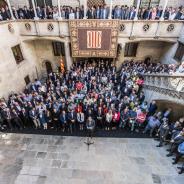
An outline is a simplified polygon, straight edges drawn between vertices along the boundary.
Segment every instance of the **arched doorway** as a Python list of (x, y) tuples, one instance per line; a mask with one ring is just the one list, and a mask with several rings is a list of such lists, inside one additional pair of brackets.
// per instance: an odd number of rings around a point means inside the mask
[(50, 62), (48, 61), (45, 62), (45, 63), (47, 74), (50, 74), (53, 70), (52, 71), (52, 66)]
[(0, 8), (8, 6), (7, 5), (7, 4), (5, 0), (0, 0)]

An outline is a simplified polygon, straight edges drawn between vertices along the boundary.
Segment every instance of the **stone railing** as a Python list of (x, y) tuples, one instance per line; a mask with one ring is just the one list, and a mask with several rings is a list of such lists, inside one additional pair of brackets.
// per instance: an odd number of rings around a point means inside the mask
[(173, 98), (175, 98), (183, 100), (184, 98), (184, 75), (180, 74), (182, 75), (172, 74), (174, 75), (164, 74), (145, 74), (144, 77), (145, 82), (144, 83), (144, 88), (146, 89), (160, 93), (164, 95), (167, 95)]
[[(168, 39), (168, 41), (175, 41), (179, 38), (182, 33), (181, 33), (184, 26), (184, 21), (165, 21), (155, 20), (151, 21), (139, 20), (135, 21), (129, 20), (119, 20), (119, 38), (128, 38), (131, 40), (146, 39), (163, 40)], [(7, 31), (8, 28), (8, 30), (13, 33), (13, 30), (16, 34), (16, 28), (17, 30), (19, 35), (24, 36), (43, 36), (68, 37), (70, 36), (69, 31), (68, 20), (17, 20), (13, 21), (4, 21), (0, 22), (0, 26), (2, 30), (3, 28), (7, 29), (3, 31)], [(107, 21), (105, 20), (100, 20), (99, 18), (99, 21)], [(7, 26), (4, 25), (6, 24)]]

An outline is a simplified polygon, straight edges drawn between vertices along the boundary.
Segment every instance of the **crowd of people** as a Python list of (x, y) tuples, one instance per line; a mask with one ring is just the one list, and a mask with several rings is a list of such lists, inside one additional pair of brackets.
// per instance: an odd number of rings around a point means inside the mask
[[(88, 19), (107, 19), (110, 17), (114, 18), (112, 19), (132, 20), (135, 18), (136, 14), (136, 7), (134, 6), (128, 7), (130, 6), (125, 5), (119, 6), (121, 5), (114, 6), (112, 10), (112, 15), (110, 15), (110, 8), (105, 5), (103, 6), (98, 6), (88, 7), (86, 14), (86, 16), (84, 12), (84, 6), (74, 8), (69, 6), (61, 6), (60, 8), (61, 12), (61, 16), (60, 18), (58, 8), (57, 6), (49, 7), (51, 6), (41, 7), (37, 6), (36, 8), (37, 16), (38, 18), (43, 19), (53, 19), (57, 20), (58, 18), (67, 19), (82, 19), (85, 17)], [(139, 9), (137, 18), (141, 20), (159, 20), (161, 17), (163, 12), (163, 8), (159, 6), (155, 6), (157, 7), (143, 7)], [(24, 6), (23, 8), (16, 9), (16, 8), (12, 6), (12, 10), (14, 18), (17, 19), (34, 19), (35, 15), (33, 8), (31, 7)], [(184, 20), (184, 6), (183, 8), (182, 6), (178, 8), (168, 7), (165, 11), (163, 16), (165, 20)], [(0, 10), (0, 20), (9, 20), (12, 18), (10, 12), (10, 11), (6, 5), (5, 9), (3, 6)]]
[(179, 64), (167, 64), (155, 63), (148, 61), (143, 62), (139, 61), (133, 61), (133, 60), (130, 62), (134, 62), (134, 63), (133, 67), (140, 73), (143, 75), (144, 74), (178, 74), (182, 75), (184, 72), (184, 62), (182, 62)]
[[(159, 111), (156, 102), (152, 101), (149, 105), (145, 98), (144, 93), (142, 90), (144, 79), (142, 75), (146, 65), (126, 61), (122, 64), (122, 68), (118, 73), (115, 66), (111, 60), (98, 59), (97, 61), (91, 60), (87, 60), (83, 62), (73, 64), (69, 71), (52, 73), (49, 74), (45, 82), (42, 82), (37, 79), (27, 87), (23, 92), (10, 95), (8, 101), (0, 99), (0, 120), (1, 130), (7, 129), (11, 130), (18, 129), (43, 129), (44, 132), (48, 129), (55, 131), (73, 134), (76, 132), (90, 130), (91, 134), (95, 131), (117, 131), (126, 130), (132, 133), (139, 132), (145, 134), (149, 132), (150, 137), (157, 135), (160, 143), (157, 147), (161, 147), (166, 142), (170, 141), (171, 145), (168, 156), (170, 156), (175, 153), (176, 157), (173, 164), (177, 163), (184, 154), (184, 117), (175, 122), (170, 122), (170, 116), (172, 112), (171, 107), (163, 111)], [(184, 164), (179, 172), (180, 173), (184, 172)]]

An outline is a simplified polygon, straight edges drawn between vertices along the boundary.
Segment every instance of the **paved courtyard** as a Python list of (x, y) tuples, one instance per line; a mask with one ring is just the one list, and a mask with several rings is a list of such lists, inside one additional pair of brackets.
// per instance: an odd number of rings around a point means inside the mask
[(165, 148), (157, 148), (154, 146), (158, 143), (151, 139), (101, 138), (94, 138), (95, 144), (91, 146), (88, 152), (87, 147), (84, 143), (85, 138), (75, 137), (67, 137), (43, 135), (28, 135), (8, 134), (8, 135), (0, 139), (0, 184), (155, 184), (184, 184), (184, 175), (178, 176), (176, 166), (171, 165), (172, 159), (165, 157), (166, 153)]

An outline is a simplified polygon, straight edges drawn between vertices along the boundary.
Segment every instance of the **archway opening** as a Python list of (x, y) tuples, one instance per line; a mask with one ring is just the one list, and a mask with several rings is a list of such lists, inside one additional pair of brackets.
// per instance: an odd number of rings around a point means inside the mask
[(49, 74), (53, 71), (51, 63), (48, 61), (46, 61), (45, 64), (46, 69), (47, 73), (48, 74)]

